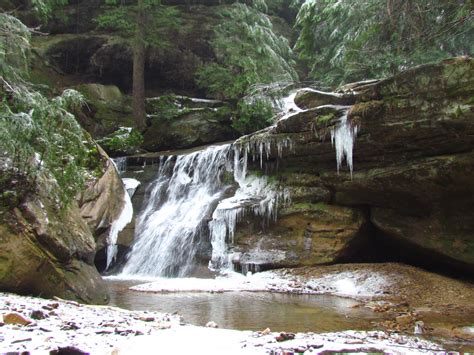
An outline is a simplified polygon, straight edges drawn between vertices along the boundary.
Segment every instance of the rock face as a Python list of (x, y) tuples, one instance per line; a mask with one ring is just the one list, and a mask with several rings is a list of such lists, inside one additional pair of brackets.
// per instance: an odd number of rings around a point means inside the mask
[(281, 209), (277, 223), (258, 233), (254, 233), (261, 228), (261, 220), (248, 218), (238, 226), (234, 251), (241, 252), (234, 260), (234, 264), (244, 272), (249, 271), (254, 272), (274, 268), (322, 264), (331, 263), (349, 258), (361, 243), (365, 242), (364, 235), (364, 225), (365, 221), (361, 212), (354, 209), (320, 203), (294, 203), (289, 207)]
[[(331, 131), (339, 125), (344, 111), (339, 107), (314, 107), (313, 105), (329, 104), (328, 95), (298, 95), (297, 102), (308, 109), (279, 122), (275, 129), (245, 138), (249, 140), (274, 142), (280, 139), (291, 138), (294, 148), (283, 152), (283, 158), (279, 159), (277, 149), (272, 149), (269, 160), (264, 163), (264, 170), (283, 185), (295, 191), (293, 205), (281, 210), (281, 219), (262, 232), (261, 228), (242, 227), (235, 240), (242, 253), (241, 259), (251, 259), (256, 244), (264, 251), (285, 250), (286, 259), (270, 264), (291, 266), (339, 261), (350, 243), (362, 241), (361, 236), (368, 238), (371, 245), (376, 245), (383, 257), (406, 259), (420, 263), (424, 260), (430, 267), (437, 264), (448, 265), (470, 272), (474, 271), (474, 220), (471, 215), (474, 205), (474, 60), (470, 58), (456, 58), (437, 64), (421, 66), (382, 81), (353, 84), (342, 89), (334, 104), (350, 104), (347, 121), (350, 127), (358, 126), (359, 132), (354, 149), (354, 171), (352, 175), (344, 167), (338, 175), (336, 171), (335, 154), (329, 138)], [(328, 213), (316, 213), (314, 207), (323, 202)], [(357, 254), (365, 250), (358, 247)]]
[(42, 181), (40, 185), (38, 194), (33, 194), (19, 207), (9, 212), (6, 218), (9, 222), (0, 224), (0, 288), (4, 291), (48, 297), (56, 296), (88, 303), (104, 303), (108, 301), (107, 288), (94, 266), (95, 244), (94, 239), (87, 225), (81, 217), (77, 206), (73, 206), (60, 210), (57, 206), (56, 202), (49, 197), (48, 190), (50, 182)]
[(95, 258), (97, 250), (103, 249), (112, 224), (119, 216), (124, 206), (125, 189), (112, 162), (98, 146), (97, 161), (97, 171), (92, 172), (100, 177), (89, 180), (89, 185), (82, 194), (79, 204), (73, 202), (66, 207), (61, 206), (52, 193), (57, 187), (54, 181), (41, 174), (37, 179), (37, 188), (16, 208), (1, 211), (0, 236), (0, 289), (3, 291), (47, 297), (57, 296), (61, 298), (74, 299), (81, 302), (101, 304), (108, 301), (107, 287), (96, 269)]
[(118, 218), (124, 206), (124, 189), (123, 184), (112, 162), (109, 160), (104, 174), (91, 186), (83, 193), (80, 205), (81, 211), (81, 215), (88, 225), (95, 238), (97, 250), (101, 249), (107, 244), (106, 239), (112, 223)]

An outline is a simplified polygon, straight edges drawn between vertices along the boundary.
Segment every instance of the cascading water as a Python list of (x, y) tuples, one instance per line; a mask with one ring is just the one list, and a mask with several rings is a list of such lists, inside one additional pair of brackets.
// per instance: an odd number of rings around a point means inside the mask
[(137, 219), (136, 226), (136, 240), (123, 270), (123, 275), (179, 277), (186, 276), (192, 271), (199, 246), (206, 238), (207, 223), (211, 216), (213, 208), (218, 201), (223, 198), (225, 188), (221, 182), (222, 172), (230, 168), (228, 163), (229, 159), (230, 145), (223, 145), (190, 154), (173, 157), (162, 158), (156, 180), (146, 202), (146, 207)]
[[(157, 178), (150, 188), (144, 209), (136, 221), (135, 242), (123, 270), (122, 276), (169, 277), (186, 277), (194, 270), (197, 252), (203, 244), (211, 242), (212, 248), (212, 256), (208, 267), (214, 270), (232, 269), (232, 265), (229, 244), (233, 243), (237, 224), (244, 215), (252, 214), (260, 217), (267, 222), (277, 219), (277, 205), (288, 203), (290, 198), (288, 191), (268, 181), (266, 176), (247, 175), (248, 159), (259, 160), (261, 168), (265, 158), (268, 159), (273, 149), (281, 159), (284, 149), (292, 149), (291, 139), (272, 136), (271, 128), (252, 137), (245, 137), (233, 144), (212, 147), (186, 155), (163, 157), (160, 162)], [(338, 125), (332, 132), (332, 140), (336, 148), (338, 170), (345, 156), (352, 173), (352, 147), (358, 128), (352, 128), (345, 112)], [(282, 100), (284, 108), (279, 119), (286, 119), (302, 111), (294, 103), (295, 92)], [(222, 181), (224, 172), (233, 173), (234, 181), (239, 185), (233, 197), (225, 198), (228, 187)]]

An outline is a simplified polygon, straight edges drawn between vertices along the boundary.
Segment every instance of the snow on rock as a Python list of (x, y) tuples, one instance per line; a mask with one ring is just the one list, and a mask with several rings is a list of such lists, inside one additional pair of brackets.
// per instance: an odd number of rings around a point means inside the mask
[(366, 332), (362, 331), (351, 331), (319, 334), (309, 333), (277, 333), (265, 331), (259, 332), (242, 331), (206, 328), (191, 326), (182, 326), (164, 330), (152, 336), (147, 336), (125, 341), (114, 350), (116, 354), (136, 354), (147, 353), (149, 349), (156, 349), (163, 353), (202, 354), (237, 354), (273, 354), (304, 353), (351, 352), (364, 353), (383, 352), (387, 354), (423, 354), (442, 351), (441, 347), (434, 343), (416, 338), (398, 335), (392, 335), (379, 331)]
[(124, 186), (128, 193), (130, 197), (131, 198), (132, 198), (136, 190), (141, 184), (141, 182), (135, 179), (131, 178), (122, 178), (122, 179)]

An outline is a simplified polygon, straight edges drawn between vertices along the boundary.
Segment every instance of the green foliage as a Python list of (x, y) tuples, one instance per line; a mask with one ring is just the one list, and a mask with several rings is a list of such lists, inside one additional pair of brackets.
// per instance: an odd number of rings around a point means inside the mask
[(143, 142), (143, 137), (140, 132), (131, 128), (126, 127), (122, 127), (110, 135), (100, 140), (99, 142), (109, 153), (116, 154), (123, 153), (139, 147)]
[(46, 21), (52, 14), (55, 9), (65, 5), (69, 2), (66, 0), (31, 0), (30, 4), (32, 8), (36, 13), (39, 17), (41, 20)]
[(18, 176), (23, 176), (25, 181), (23, 188), (23, 194), (34, 189), (37, 176), (41, 174), (56, 181), (59, 188), (56, 192), (58, 201), (66, 204), (73, 199), (83, 186), (86, 174), (83, 163), (91, 143), (85, 143), (83, 132), (72, 114), (67, 111), (79, 107), (83, 101), (80, 94), (72, 90), (65, 90), (62, 95), (51, 100), (21, 84), (15, 84), (4, 82), (0, 118), (0, 158), (5, 162), (2, 173), (4, 178), (11, 181)]
[(170, 39), (163, 35), (163, 30), (177, 29), (180, 22), (180, 12), (178, 8), (171, 6), (165, 6), (151, 2), (144, 4), (144, 8), (129, 5), (125, 6), (119, 5), (113, 0), (108, 2), (109, 8), (95, 20), (98, 30), (108, 32), (116, 32), (125, 38), (132, 40), (136, 32), (137, 25), (136, 21), (137, 17), (137, 13), (141, 8), (145, 13), (145, 37), (140, 39), (147, 45), (157, 48), (161, 48), (171, 45)]
[(150, 107), (149, 111), (152, 111), (158, 118), (166, 120), (172, 120), (179, 116), (179, 115), (183, 113), (183, 109), (180, 109), (180, 104), (177, 99), (176, 95), (164, 95), (159, 97), (147, 100), (147, 103)]
[(1, 190), (7, 192), (0, 197), (13, 205), (19, 202), (25, 194), (34, 190), (38, 176), (55, 181), (58, 187), (52, 193), (59, 203), (68, 204), (82, 188), (86, 175), (84, 162), (93, 143), (85, 137), (81, 128), (70, 111), (80, 109), (84, 101), (82, 95), (73, 90), (65, 90), (61, 96), (51, 99), (32, 89), (24, 80), (27, 68), (30, 36), (26, 27), (13, 16), (1, 14), (0, 29), (2, 36), (0, 59), (0, 149)]
[(471, 0), (421, 0), (417, 1), (395, 0), (366, 0), (354, 2), (339, 0), (309, 0), (302, 5), (298, 14), (297, 25), (301, 31), (296, 46), (300, 56), (311, 66), (311, 77), (326, 85), (333, 86), (344, 82), (391, 75), (408, 67), (457, 55), (472, 55), (474, 50), (474, 25)]
[(232, 125), (233, 128), (242, 134), (253, 132), (271, 125), (274, 114), (272, 106), (267, 100), (258, 99), (250, 101), (243, 100), (239, 102)]
[(202, 67), (197, 74), (197, 82), (200, 87), (206, 90), (208, 94), (216, 98), (236, 100), (244, 96), (252, 85), (259, 83), (270, 83), (276, 81), (292, 81), (298, 79), (294, 67), (293, 54), (286, 39), (275, 34), (272, 29), (272, 25), (268, 17), (254, 8), (241, 4), (235, 4), (221, 11), (222, 22), (215, 30), (215, 37), (212, 44), (216, 59), (216, 63), (210, 63)]
[(22, 75), (26, 73), (28, 68), (28, 60), (30, 48), (29, 43), (30, 37), (30, 33), (27, 27), (16, 18), (10, 15), (4, 13), (0, 13), (0, 75), (7, 80), (17, 79)]

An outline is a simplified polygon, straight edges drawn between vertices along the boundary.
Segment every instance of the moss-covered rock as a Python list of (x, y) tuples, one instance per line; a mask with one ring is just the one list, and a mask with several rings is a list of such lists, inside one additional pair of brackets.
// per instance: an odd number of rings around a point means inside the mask
[(236, 133), (231, 127), (231, 118), (228, 110), (224, 107), (222, 108), (201, 108), (187, 109), (178, 113), (176, 117), (156, 117), (152, 119), (151, 125), (145, 133), (144, 138), (143, 148), (149, 151), (156, 151), (174, 149), (188, 148), (229, 140), (236, 137)]

